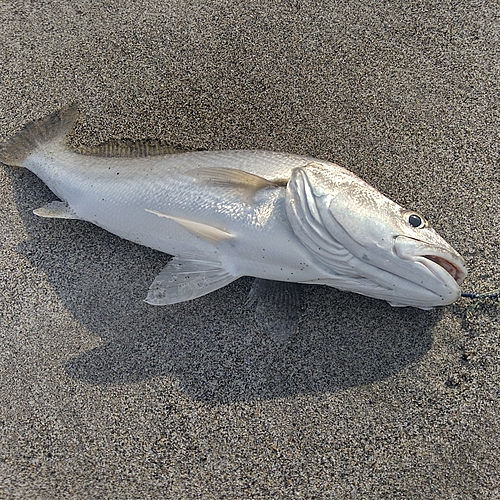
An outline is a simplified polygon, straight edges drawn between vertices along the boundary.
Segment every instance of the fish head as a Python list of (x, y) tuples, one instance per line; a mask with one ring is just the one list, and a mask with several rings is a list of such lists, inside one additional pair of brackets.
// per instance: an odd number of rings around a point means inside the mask
[(331, 272), (332, 277), (322, 282), (339, 288), (386, 300), (393, 306), (411, 306), (424, 309), (452, 303), (460, 297), (460, 285), (467, 274), (463, 259), (458, 252), (441, 237), (419, 213), (405, 209), (350, 172), (336, 165), (319, 162), (314, 162), (293, 172), (287, 187), (287, 213), (293, 229), (299, 238)]

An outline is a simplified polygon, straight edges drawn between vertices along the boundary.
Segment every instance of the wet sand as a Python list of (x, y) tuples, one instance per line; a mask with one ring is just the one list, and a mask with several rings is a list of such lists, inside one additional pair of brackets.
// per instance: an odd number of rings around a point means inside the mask
[[(0, 497), (5, 498), (170, 498), (174, 499), (295, 498), (491, 499), (500, 497), (499, 304), (489, 300), (472, 309), (470, 299), (433, 312), (391, 307), (384, 302), (323, 287), (308, 287), (305, 292), (306, 311), (297, 334), (280, 340), (262, 330), (244, 304), (252, 281), (247, 277), (196, 301), (160, 308), (143, 303), (149, 285), (169, 257), (120, 239), (83, 221), (39, 219), (31, 211), (56, 198), (40, 181), (26, 170), (0, 166), (0, 287)], [(186, 149), (266, 149), (310, 155), (343, 164), (402, 205), (424, 212), (440, 234), (464, 255), (470, 272), (463, 289), (477, 293), (499, 288), (499, 38), (498, 7), (495, 3), (345, 2), (294, 2), (284, 5), (265, 2), (126, 2), (4, 2), (0, 8), (1, 34), (0, 141), (27, 123), (72, 102), (79, 102), (82, 114), (72, 139), (74, 145), (95, 145), (110, 139), (156, 138)]]

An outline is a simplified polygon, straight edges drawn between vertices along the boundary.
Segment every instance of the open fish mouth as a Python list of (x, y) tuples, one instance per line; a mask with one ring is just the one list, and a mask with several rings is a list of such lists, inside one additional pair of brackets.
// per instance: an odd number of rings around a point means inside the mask
[[(456, 259), (450, 260), (450, 256), (447, 258), (437, 255), (423, 255), (422, 257), (436, 264), (445, 270), (451, 275), (459, 286), (464, 280), (467, 274), (466, 270), (462, 263)], [(421, 261), (424, 265), (425, 265), (425, 262)]]
[(434, 276), (443, 281), (450, 283), (450, 277), (458, 286), (462, 283), (467, 275), (464, 260), (452, 247), (446, 248), (430, 245), (412, 238), (402, 236), (396, 238), (395, 251), (400, 258), (420, 264), (426, 267)]

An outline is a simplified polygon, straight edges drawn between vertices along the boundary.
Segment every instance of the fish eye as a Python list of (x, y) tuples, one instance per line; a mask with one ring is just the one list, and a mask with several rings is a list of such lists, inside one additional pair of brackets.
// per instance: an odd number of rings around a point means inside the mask
[(409, 224), (413, 227), (418, 229), (422, 228), (426, 226), (426, 222), (424, 218), (421, 216), (415, 213), (411, 213), (406, 216), (406, 219)]

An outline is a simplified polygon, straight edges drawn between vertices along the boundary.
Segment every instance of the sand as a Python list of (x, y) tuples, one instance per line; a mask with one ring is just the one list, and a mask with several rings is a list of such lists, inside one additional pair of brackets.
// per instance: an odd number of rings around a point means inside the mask
[[(377, 499), (492, 499), (500, 497), (499, 302), (485, 301), (473, 309), (470, 299), (433, 312), (392, 308), (382, 301), (320, 287), (308, 287), (305, 293), (307, 308), (296, 335), (280, 340), (262, 330), (244, 304), (252, 282), (247, 277), (196, 301), (158, 309), (143, 302), (148, 286), (169, 257), (119, 239), (86, 222), (36, 218), (31, 212), (55, 197), (31, 172), (0, 165), (0, 337), (0, 498), (12, 499), (107, 498), (232, 499), (236, 498)], [(342, 163), (402, 205), (424, 212), (442, 236), (464, 255), (470, 272), (463, 289), (477, 293), (499, 288), (499, 27), (497, 2), (346, 1), (260, 2), (56, 1), (1, 2), (0, 141), (27, 123), (74, 101), (83, 113), (72, 139), (75, 145), (95, 145), (109, 139), (157, 138), (188, 149), (270, 149), (315, 156)]]

